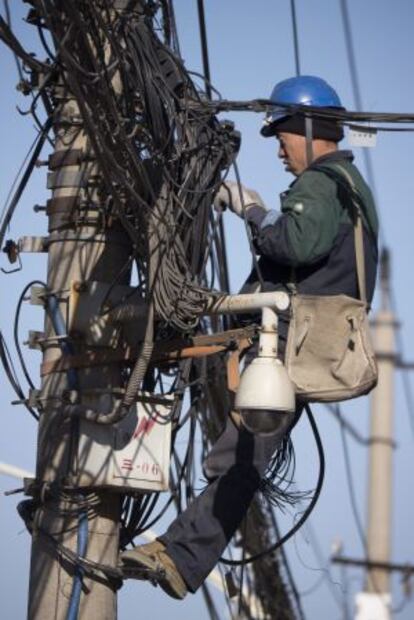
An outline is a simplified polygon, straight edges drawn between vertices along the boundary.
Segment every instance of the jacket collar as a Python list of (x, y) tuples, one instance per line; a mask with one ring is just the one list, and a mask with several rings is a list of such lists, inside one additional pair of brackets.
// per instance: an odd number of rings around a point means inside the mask
[(317, 166), (322, 163), (329, 163), (339, 161), (347, 160), (353, 162), (354, 156), (351, 150), (338, 150), (321, 156), (313, 161), (307, 170), (311, 169), (315, 166)]
[(352, 150), (338, 150), (321, 156), (314, 160), (311, 165), (302, 172), (299, 176), (295, 178), (289, 186), (289, 189), (291, 189), (305, 171), (312, 170), (312, 168), (325, 163), (331, 163), (345, 160), (351, 162), (354, 160), (354, 156)]

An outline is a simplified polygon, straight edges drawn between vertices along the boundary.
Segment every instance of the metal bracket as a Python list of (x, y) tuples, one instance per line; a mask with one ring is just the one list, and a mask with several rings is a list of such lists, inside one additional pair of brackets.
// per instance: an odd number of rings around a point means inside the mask
[(33, 236), (23, 236), (18, 241), (18, 248), (19, 252), (36, 253), (47, 252), (47, 243), (48, 239), (47, 237)]
[[(257, 326), (251, 326), (240, 329), (233, 330), (212, 335), (200, 335), (184, 341), (180, 340), (158, 343), (154, 348), (152, 362), (160, 364), (170, 364), (186, 358), (198, 358), (225, 352), (235, 347), (233, 342), (237, 341), (242, 351), (252, 343), (252, 339), (257, 335)], [(104, 349), (100, 350), (94, 349), (84, 353), (62, 358), (49, 362), (44, 362), (41, 366), (41, 377), (46, 376), (54, 372), (64, 372), (71, 368), (81, 368), (111, 364), (130, 363), (136, 359), (139, 353), (139, 346), (133, 347), (119, 348), (112, 350)]]
[(42, 351), (44, 347), (45, 337), (45, 333), (41, 331), (29, 330), (28, 335), (28, 339), (25, 343), (30, 349), (34, 350), (38, 350)]
[(235, 393), (239, 385), (240, 379), (239, 361), (240, 359), (240, 349), (238, 348), (229, 353), (227, 359), (227, 386), (230, 391)]
[(69, 166), (65, 166), (53, 172), (48, 173), (47, 178), (47, 188), (51, 190), (62, 188), (67, 188), (80, 187), (84, 188), (95, 183), (100, 176), (99, 172), (94, 163), (87, 168), (78, 169), (77, 165), (75, 170), (68, 170)]
[(45, 287), (37, 286), (35, 285), (30, 288), (30, 303), (31, 305), (35, 305), (44, 306), (45, 304), (45, 293), (46, 295)]

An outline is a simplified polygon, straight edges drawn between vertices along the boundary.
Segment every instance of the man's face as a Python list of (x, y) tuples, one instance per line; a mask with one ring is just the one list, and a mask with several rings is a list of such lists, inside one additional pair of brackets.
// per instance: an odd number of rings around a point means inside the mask
[(277, 132), (276, 137), (279, 143), (278, 157), (283, 161), (286, 170), (292, 173), (293, 175), (298, 176), (307, 168), (306, 145), (306, 138), (303, 136), (291, 133), (283, 132)]

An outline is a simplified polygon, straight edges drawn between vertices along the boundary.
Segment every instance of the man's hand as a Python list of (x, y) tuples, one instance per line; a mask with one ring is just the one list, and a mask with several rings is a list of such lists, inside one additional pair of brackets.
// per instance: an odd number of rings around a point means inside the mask
[(217, 211), (221, 211), (227, 208), (240, 217), (244, 218), (249, 209), (256, 206), (262, 208), (265, 212), (267, 210), (259, 194), (254, 190), (246, 188), (233, 181), (227, 181), (221, 185), (214, 199), (214, 207)]

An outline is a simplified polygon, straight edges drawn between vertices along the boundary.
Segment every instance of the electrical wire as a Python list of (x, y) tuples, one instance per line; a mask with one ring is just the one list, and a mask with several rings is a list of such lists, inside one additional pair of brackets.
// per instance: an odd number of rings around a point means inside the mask
[(299, 43), (297, 22), (296, 7), (295, 0), (290, 0), (291, 12), (293, 39), (294, 50), (295, 68), (296, 76), (300, 76), (301, 72), (300, 63), (300, 58)]
[[(363, 106), (360, 86), (353, 40), (351, 24), (348, 9), (347, 0), (340, 0), (341, 13), (346, 45), (347, 56), (351, 77), (352, 89), (354, 94), (354, 98), (357, 109), (362, 110)], [(378, 205), (378, 196), (376, 188), (375, 178), (373, 168), (370, 150), (365, 148), (363, 151), (363, 155), (367, 176), (368, 183)], [(380, 235), (383, 235), (382, 228), (380, 225)], [(385, 240), (383, 244), (385, 245)]]
[[(240, 574), (239, 588), (238, 599), (238, 616), (242, 618), (242, 613), (244, 605), (243, 594), (243, 587), (245, 574), (246, 562), (245, 558), (246, 550), (245, 546), (243, 546), (242, 553), (241, 565)], [(244, 518), (244, 523), (242, 524), (243, 538), (246, 539), (247, 527), (247, 515)]]
[[(414, 397), (412, 389), (411, 380), (408, 371), (403, 369), (402, 375), (403, 389), (404, 396), (406, 403), (406, 408), (411, 432), (414, 438)], [(405, 352), (404, 341), (400, 330), (397, 329), (395, 333), (397, 348), (397, 358), (402, 360), (406, 359)], [(390, 285), (389, 293), (389, 297), (392, 311), (395, 317), (398, 317), (398, 313), (395, 295)]]
[(356, 442), (365, 447), (369, 447), (370, 445), (378, 443), (382, 443), (390, 446), (396, 448), (395, 441), (379, 437), (370, 437), (366, 438), (362, 436), (359, 432), (346, 418), (342, 413), (340, 409), (334, 404), (324, 403), (325, 408), (331, 413), (341, 426)]
[(19, 178), (30, 156), (38, 141), (38, 135), (36, 137), (30, 146), (27, 153), (24, 158), (19, 168), (11, 185), (8, 193), (4, 202), (0, 217), (0, 222), (3, 222), (7, 209), (10, 200)]
[(205, 88), (208, 99), (211, 100), (212, 98), (211, 83), (211, 79), (208, 48), (204, 4), (203, 0), (197, 0), (198, 14), (201, 45), (203, 66), (203, 70), (205, 81)]
[[(298, 591), (284, 546), (282, 545), (280, 548), (280, 553), (282, 560), (283, 565), (286, 573), (289, 585), (291, 589), (298, 613), (300, 620), (305, 620), (305, 615), (301, 601), (302, 594)], [(280, 530), (277, 521), (276, 517), (268, 500), (268, 511), (271, 517), (272, 524), (276, 534), (280, 539)]]
[(211, 595), (208, 585), (206, 583), (202, 583), (201, 589), (205, 604), (209, 615), (211, 620), (222, 620), (218, 612), (212, 596)]
[[(246, 218), (244, 218), (245, 230), (247, 238), (252, 259), (253, 266), (260, 284), (260, 288), (263, 292), (265, 289), (265, 285), (263, 277), (261, 271), (259, 263), (254, 246), (252, 232)], [(242, 189), (241, 178), (239, 170), (235, 161), (233, 167), (235, 172), (236, 180), (239, 190), (239, 194), (242, 206), (242, 211), (245, 211), (244, 197), (244, 193)]]
[[(352, 512), (359, 538), (365, 554), (367, 553), (367, 543), (361, 518), (359, 514), (353, 480), (351, 463), (345, 430), (343, 425), (340, 425), (341, 437), (345, 467), (348, 490)], [(340, 406), (336, 405), (337, 410), (340, 415)]]
[(240, 566), (245, 563), (248, 564), (256, 561), (264, 557), (269, 554), (273, 553), (295, 535), (310, 516), (319, 498), (323, 484), (325, 472), (325, 460), (322, 442), (318, 431), (317, 426), (309, 405), (304, 405), (314, 437), (317, 449), (319, 460), (319, 472), (316, 487), (310, 502), (306, 509), (293, 527), (274, 544), (267, 549), (244, 560), (231, 560), (227, 558), (220, 558), (220, 562), (226, 565), (233, 566)]
[[(205, 87), (207, 96), (210, 101), (212, 99), (211, 78), (208, 48), (204, 4), (203, 0), (197, 0), (201, 44), (203, 64), (203, 70), (205, 78)], [(220, 217), (218, 220), (218, 238), (221, 246), (222, 262), (220, 263), (222, 272), (221, 275), (222, 290), (226, 291), (230, 290), (227, 256), (226, 251), (224, 222)], [(224, 319), (224, 328), (228, 327), (227, 319)]]
[[(8, 26), (10, 30), (12, 29), (11, 18), (9, 2), (8, 0), (3, 0), (3, 3), (6, 17), (6, 21)], [(14, 55), (16, 66), (20, 81), (23, 82), (24, 80), (22, 69), (20, 65), (19, 59), (16, 53), (14, 51)]]
[(2, 247), (6, 231), (25, 188), (37, 161), (49, 131), (52, 125), (52, 119), (50, 116), (45, 123), (41, 132), (36, 139), (36, 145), (17, 188), (8, 206), (4, 209), (0, 229), (0, 247)]
[(12, 32), (10, 27), (0, 14), (0, 38), (14, 53), (18, 57), (29, 67), (35, 71), (47, 73), (51, 70), (50, 66), (35, 59), (33, 55), (26, 52)]
[(27, 400), (22, 388), (18, 380), (9, 351), (2, 332), (0, 330), (0, 359), (8, 379), (13, 389), (20, 400), (24, 405), (34, 419), (38, 421), (39, 420), (39, 416), (32, 407), (27, 404)]
[[(319, 568), (312, 568), (305, 564), (298, 554), (299, 559), (305, 567), (314, 571), (321, 572), (321, 582), (325, 581), (329, 591), (334, 601), (340, 610), (346, 608), (345, 600), (341, 600), (337, 591), (336, 587), (340, 587), (344, 598), (346, 593), (338, 582), (333, 579), (329, 565), (329, 559), (325, 558), (319, 542), (310, 520), (306, 523), (304, 535), (309, 541), (316, 559), (319, 565)], [(303, 597), (310, 591), (306, 592), (300, 592)], [(319, 583), (319, 579), (316, 584), (311, 589), (316, 588)]]
[[(370, 123), (371, 128), (381, 131), (381, 127), (372, 126), (371, 123), (414, 124), (414, 114), (410, 112), (387, 112), (355, 111), (337, 108), (323, 108), (311, 106), (294, 104), (284, 104), (280, 103), (277, 107), (291, 114), (302, 114), (314, 118), (333, 120), (339, 121), (345, 124), (354, 123)], [(275, 104), (272, 100), (259, 98), (250, 100), (228, 100), (224, 99), (200, 102), (195, 100), (189, 102), (192, 108), (197, 110), (202, 107), (215, 113), (226, 111), (233, 111), (238, 112), (247, 111), (259, 113), (264, 113), (275, 108)]]
[(35, 389), (35, 386), (31, 378), (29, 373), (21, 350), (18, 333), (20, 314), (22, 305), (25, 300), (26, 293), (32, 286), (38, 284), (46, 289), (46, 285), (43, 281), (37, 280), (33, 280), (26, 285), (23, 290), (19, 298), (16, 309), (15, 314), (13, 332), (14, 337), (14, 341), (16, 349), (23, 373), (31, 389)]

